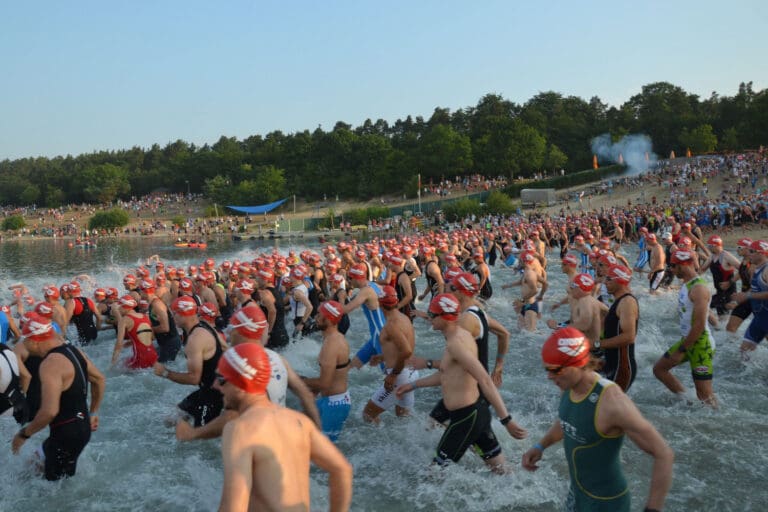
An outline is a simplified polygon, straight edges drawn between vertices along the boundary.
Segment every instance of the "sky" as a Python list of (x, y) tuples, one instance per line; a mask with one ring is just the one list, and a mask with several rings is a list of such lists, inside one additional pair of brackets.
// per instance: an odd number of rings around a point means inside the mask
[(0, 160), (144, 147), (181, 140), (197, 144), (214, 143), (222, 136), (244, 138), (273, 131), (331, 130), (338, 120), (357, 126), (369, 118), (393, 122), (408, 115), (429, 117), (436, 107), (456, 110), (476, 105), (481, 97), (492, 92), (521, 105), (543, 90), (590, 99), (594, 95), (617, 107), (650, 83), (666, 80), (706, 99), (713, 93), (734, 96), (740, 82), (753, 81), (754, 91), (768, 87), (767, 50), (768, 2), (761, 0), (718, 2), (711, 0), (582, 1), (421, 0), (357, 1), (135, 0), (124, 2), (97, 0), (13, 2), (0, 0)]

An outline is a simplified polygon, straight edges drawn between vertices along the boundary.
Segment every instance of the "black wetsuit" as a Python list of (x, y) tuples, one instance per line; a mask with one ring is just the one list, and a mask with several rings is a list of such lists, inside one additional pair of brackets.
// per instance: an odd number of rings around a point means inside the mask
[(87, 299), (83, 297), (74, 297), (73, 300), (79, 302), (82, 307), (82, 311), (78, 314), (72, 314), (71, 322), (76, 326), (78, 334), (78, 340), (81, 345), (85, 345), (89, 344), (97, 338), (97, 331), (94, 319), (94, 313), (91, 309)]
[[(340, 333), (345, 334), (349, 330), (351, 323), (348, 314), (344, 313), (337, 327)], [(339, 300), (339, 293), (343, 290), (339, 289), (333, 294), (332, 299), (344, 305), (350, 301), (346, 297), (344, 301)]]
[(51, 350), (46, 357), (52, 354), (60, 354), (67, 358), (74, 367), (74, 376), (73, 381), (69, 388), (62, 391), (60, 399), (59, 412), (51, 422), (49, 428), (49, 436), (43, 443), (42, 448), (45, 455), (45, 479), (50, 480), (57, 480), (69, 476), (74, 476), (78, 457), (91, 438), (90, 418), (87, 401), (87, 362), (76, 348), (66, 345), (61, 345)]
[(30, 420), (35, 417), (41, 406), (41, 382), (39, 374), (39, 368), (42, 362), (43, 358), (36, 356), (30, 354), (24, 362), (25, 366), (31, 375), (31, 380), (27, 390), (26, 398), (29, 417)]
[[(396, 279), (396, 290), (398, 301), (401, 301), (406, 296), (406, 292), (403, 287), (400, 283), (400, 277), (404, 274), (408, 273), (404, 270), (397, 274)], [(413, 322), (413, 309), (411, 303), (413, 301), (414, 295), (412, 295), (411, 301), (399, 309), (399, 311), (408, 317)]]
[[(718, 315), (723, 315), (727, 312), (726, 305), (732, 300), (732, 296), (736, 291), (736, 281), (732, 279), (736, 270), (725, 270), (720, 260), (722, 253), (717, 258), (710, 263), (710, 268), (716, 292), (711, 298), (710, 307), (716, 309)], [(726, 282), (730, 283), (727, 289), (723, 290), (719, 287), (721, 282)]]
[[(635, 358), (635, 346), (633, 342), (627, 346), (616, 348), (601, 349), (599, 353), (604, 359), (604, 364), (600, 372), (604, 376), (617, 384), (626, 392), (631, 386), (636, 376), (637, 370), (637, 364)], [(620, 319), (616, 312), (619, 304), (623, 300), (628, 297), (636, 301), (636, 297), (628, 293), (615, 299), (606, 316), (604, 323), (603, 340), (617, 336), (622, 332), (620, 326)], [(637, 319), (635, 327), (637, 330)]]
[(196, 329), (201, 328), (208, 331), (215, 341), (215, 354), (209, 359), (203, 361), (201, 378), (198, 384), (199, 389), (187, 396), (183, 401), (178, 404), (179, 408), (192, 416), (195, 428), (204, 425), (220, 415), (223, 408), (223, 396), (218, 390), (213, 388), (217, 365), (223, 352), (216, 330), (208, 324), (201, 321), (190, 330), (190, 335)]
[[(162, 333), (155, 331), (155, 335), (158, 346), (158, 362), (163, 363), (175, 360), (176, 356), (180, 349), (182, 344), (170, 309), (166, 307), (168, 319), (169, 330)], [(149, 317), (153, 329), (161, 324), (157, 318), (156, 318), (152, 309), (152, 304), (150, 304), (149, 311)], [(153, 301), (159, 300), (159, 298), (155, 298)]]
[[(745, 293), (750, 291), (751, 287), (750, 262), (742, 261), (739, 267), (738, 272), (742, 283), (741, 286), (741, 292)], [(731, 316), (737, 317), (743, 320), (749, 317), (752, 312), (752, 302), (748, 300), (739, 304), (731, 311)]]
[[(493, 289), (490, 282), (490, 275), (489, 275), (479, 292), (478, 296), (484, 300), (490, 299), (493, 293)], [(476, 266), (472, 271), (478, 278), (478, 283), (482, 282), (483, 277), (480, 272)]]
[[(272, 295), (274, 299), (276, 312), (275, 321), (266, 346), (272, 350), (286, 346), (289, 342), (289, 336), (286, 329), (284, 319), (285, 311), (283, 306), (284, 302), (283, 294), (273, 287), (266, 288)], [(267, 309), (262, 305), (261, 307), (266, 317), (267, 315)]]
[(438, 285), (437, 281), (429, 274), (428, 269), (429, 265), (432, 264), (438, 266), (438, 271), (440, 271), (439, 266), (435, 261), (431, 260), (425, 265), (424, 270), (424, 274), (428, 285), (431, 292), (431, 296), (433, 297), (437, 295)]

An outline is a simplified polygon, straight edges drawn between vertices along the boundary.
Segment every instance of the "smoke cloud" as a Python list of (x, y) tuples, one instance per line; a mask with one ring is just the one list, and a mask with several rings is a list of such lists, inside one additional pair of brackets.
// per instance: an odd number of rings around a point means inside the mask
[[(630, 175), (638, 174), (645, 171), (657, 161), (657, 157), (652, 151), (652, 143), (649, 136), (633, 134), (625, 136), (617, 142), (613, 144), (610, 134), (606, 133), (592, 139), (591, 144), (593, 154), (597, 155), (599, 161), (601, 165), (608, 163), (614, 164), (620, 162), (620, 154), (623, 159), (623, 163), (628, 167)], [(646, 154), (648, 158), (646, 161)]]

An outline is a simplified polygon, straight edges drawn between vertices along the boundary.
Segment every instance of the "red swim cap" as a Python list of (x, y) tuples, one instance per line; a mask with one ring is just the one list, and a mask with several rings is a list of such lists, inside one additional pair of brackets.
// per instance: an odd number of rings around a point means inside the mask
[(554, 332), (544, 343), (542, 350), (542, 359), (545, 364), (554, 366), (567, 367), (583, 367), (589, 362), (590, 348), (590, 343), (583, 333), (577, 329), (572, 327), (564, 327)]
[(176, 314), (180, 316), (193, 316), (197, 314), (198, 309), (197, 304), (193, 298), (189, 296), (181, 296), (174, 300), (171, 305), (171, 310)]
[(26, 320), (23, 325), (21, 331), (23, 339), (27, 339), (31, 341), (38, 342), (45, 341), (50, 338), (50, 335), (53, 330), (51, 320), (40, 315), (34, 312), (29, 312), (25, 314)]
[(343, 310), (343, 306), (337, 301), (330, 300), (322, 303), (319, 307), (319, 313), (321, 314), (334, 325), (338, 325), (342, 318), (344, 313)]
[(41, 302), (36, 305), (34, 310), (36, 313), (45, 318), (51, 319), (53, 315), (53, 307), (49, 303), (45, 302)]
[(479, 284), (476, 275), (468, 272), (463, 272), (451, 279), (450, 283), (456, 290), (466, 296), (472, 297), (479, 292), (478, 288)]
[(622, 285), (628, 285), (631, 281), (632, 275), (632, 271), (626, 267), (622, 265), (617, 265), (610, 267), (607, 276), (612, 280), (617, 282)]
[(348, 277), (351, 279), (363, 280), (367, 279), (368, 271), (368, 267), (364, 264), (356, 264), (349, 269), (348, 273)]
[(225, 351), (217, 364), (217, 372), (229, 382), (238, 388), (250, 394), (265, 394), (271, 377), (271, 367), (269, 358), (263, 347), (257, 343), (241, 343)]
[(381, 293), (378, 297), (380, 305), (381, 305), (387, 308), (393, 308), (399, 302), (395, 288), (389, 285), (386, 285), (381, 288)]
[(457, 299), (452, 295), (448, 293), (443, 293), (435, 296), (430, 303), (428, 311), (434, 315), (440, 316), (449, 321), (457, 321), (460, 311), (460, 305)]
[(137, 305), (136, 300), (130, 295), (125, 295), (118, 300), (121, 309), (135, 309)]
[(579, 262), (575, 255), (571, 254), (567, 254), (561, 259), (562, 264), (568, 266), (573, 267), (577, 267)]
[(198, 307), (198, 313), (201, 318), (213, 322), (215, 318), (219, 316), (219, 311), (217, 305), (210, 302), (206, 302)]
[(691, 251), (683, 250), (677, 250), (672, 253), (670, 259), (670, 263), (676, 265), (689, 265), (694, 263), (694, 255)]
[(584, 273), (576, 275), (573, 281), (572, 286), (577, 287), (583, 291), (587, 293), (591, 292), (594, 288), (595, 282), (591, 275)]
[(230, 319), (230, 326), (240, 334), (249, 339), (260, 340), (264, 331), (267, 327), (268, 323), (264, 314), (260, 307), (254, 304), (249, 305), (237, 311)]

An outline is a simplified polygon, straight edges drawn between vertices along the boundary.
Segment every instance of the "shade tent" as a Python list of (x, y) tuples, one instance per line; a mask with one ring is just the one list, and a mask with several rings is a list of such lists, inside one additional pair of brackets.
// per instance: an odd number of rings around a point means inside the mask
[(283, 204), (289, 198), (286, 198), (281, 200), (267, 204), (256, 206), (227, 206), (227, 208), (240, 212), (250, 214), (264, 214), (269, 212)]

